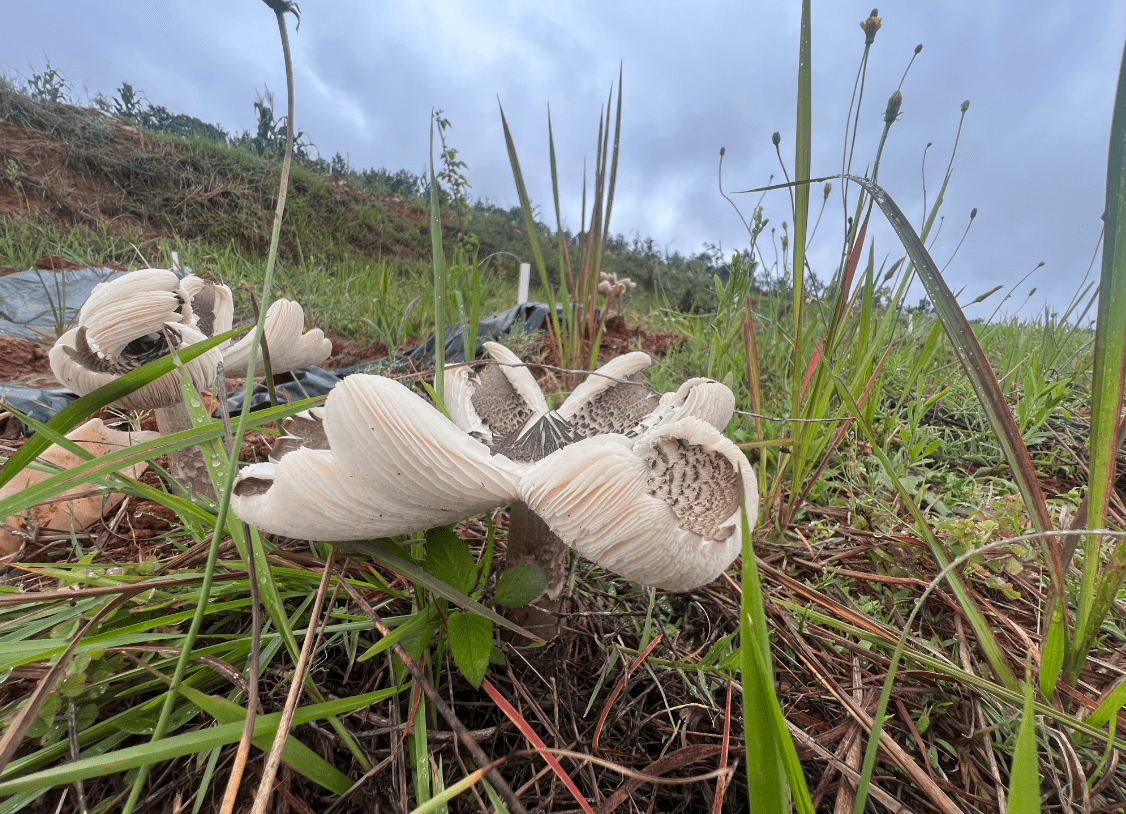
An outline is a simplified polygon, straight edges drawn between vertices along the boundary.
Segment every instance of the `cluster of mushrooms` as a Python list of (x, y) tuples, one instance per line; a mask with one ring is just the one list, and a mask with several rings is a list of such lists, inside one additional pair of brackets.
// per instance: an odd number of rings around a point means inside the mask
[[(638, 351), (620, 356), (589, 375), (556, 410), (551, 408), (529, 368), (504, 345), (485, 343), (492, 362), (479, 368), (456, 364), (443, 371), (448, 416), (396, 380), (376, 375), (354, 374), (333, 389), (324, 405), (288, 419), (268, 462), (243, 467), (230, 500), (235, 515), (268, 533), (324, 541), (345, 541), (402, 535), (443, 525), (504, 506), (512, 506), (508, 560), (554, 561), (557, 556), (526, 548), (567, 546), (609, 570), (640, 583), (673, 591), (691, 590), (715, 579), (741, 552), (741, 504), (753, 526), (758, 510), (757, 484), (746, 456), (722, 433), (733, 415), (735, 400), (729, 388), (709, 379), (690, 379), (674, 392), (657, 394), (641, 378), (650, 356)], [(60, 337), (49, 357), (59, 380), (81, 395), (148, 361), (231, 329), (234, 300), (228, 287), (159, 268), (134, 272), (97, 287), (80, 313), (77, 327)], [(272, 305), (266, 319), (267, 346), (274, 373), (323, 361), (332, 349), (320, 330), (305, 331), (301, 306), (281, 299)], [(177, 370), (121, 400), (120, 408), (156, 410), (161, 433), (190, 427)], [(221, 370), (228, 376), (244, 376), (251, 352), (250, 335), (237, 343), (202, 354), (184, 365), (197, 390), (208, 388)], [(172, 475), (205, 492), (209, 482), (201, 464), (190, 454), (172, 466)]]
[[(444, 371), (445, 398), (450, 418), (402, 384), (384, 376), (350, 375), (330, 393), (323, 408), (309, 411), (288, 427), (271, 460), (242, 469), (231, 499), (236, 515), (265, 531), (297, 538), (340, 541), (399, 535), (435, 527), (510, 504), (528, 511), (565, 545), (606, 568), (639, 583), (674, 591), (690, 590), (714, 580), (741, 551), (740, 506), (743, 499), (752, 525), (758, 514), (757, 483), (745, 455), (722, 433), (734, 411), (734, 397), (726, 385), (707, 379), (690, 379), (674, 392), (658, 395), (640, 379), (651, 359), (639, 351), (618, 357), (590, 375), (557, 409), (552, 411), (530, 370), (504, 345), (485, 343), (493, 362), (476, 373), (465, 364)], [(523, 542), (515, 523), (509, 534), (509, 563)]]
[[(143, 269), (97, 285), (80, 311), (77, 325), (59, 337), (48, 355), (56, 378), (79, 395), (86, 394), (155, 359), (232, 329), (234, 302), (230, 288), (190, 274), (182, 278), (168, 269)], [(274, 374), (321, 362), (331, 354), (331, 343), (318, 328), (305, 332), (303, 307), (293, 301), (279, 298), (267, 311), (264, 334)], [(167, 434), (192, 427), (190, 416), (182, 394), (180, 373), (174, 370), (115, 402), (116, 407), (128, 410), (154, 410), (160, 434)], [(236, 378), (245, 377), (250, 360), (253, 336), (249, 334), (237, 342), (210, 350), (183, 365), (197, 391), (208, 389), (220, 374)], [(182, 484), (204, 494), (211, 493), (210, 479), (196, 449), (187, 449), (171, 455), (171, 474)], [(264, 369), (259, 353), (256, 370)]]

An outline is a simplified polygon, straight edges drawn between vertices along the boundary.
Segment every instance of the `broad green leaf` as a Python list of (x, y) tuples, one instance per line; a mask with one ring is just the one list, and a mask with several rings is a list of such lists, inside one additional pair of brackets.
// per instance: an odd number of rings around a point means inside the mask
[(508, 607), (520, 607), (532, 601), (545, 590), (547, 582), (546, 571), (533, 563), (521, 563), (508, 568), (500, 575), (493, 603)]
[(469, 594), (477, 583), (477, 569), (472, 555), (464, 541), (449, 527), (437, 527), (426, 532), (426, 552), (425, 567), (428, 572), (463, 594)]
[(487, 670), (493, 639), (493, 623), (477, 614), (458, 611), (449, 614), (448, 624), (450, 647), (456, 664), (464, 676), (474, 687), (479, 688)]

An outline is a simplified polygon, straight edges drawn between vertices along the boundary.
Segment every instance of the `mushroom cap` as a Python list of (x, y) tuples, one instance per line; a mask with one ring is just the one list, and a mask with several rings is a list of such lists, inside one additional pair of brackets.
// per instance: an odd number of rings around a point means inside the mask
[[(59, 337), (49, 356), (54, 374), (62, 382), (81, 396), (168, 352), (169, 341), (179, 350), (229, 328), (233, 315), (233, 297), (228, 287), (191, 275), (182, 279), (168, 269), (143, 269), (97, 285), (81, 309), (77, 327)], [(115, 403), (124, 409), (149, 409), (167, 406), (182, 400), (179, 373), (173, 371)], [(197, 389), (207, 388), (214, 379), (221, 351), (214, 349), (187, 363), (185, 368)]]
[[(265, 318), (264, 331), (270, 357), (272, 371), (276, 374), (319, 363), (331, 356), (332, 345), (321, 330), (315, 328), (304, 332), (304, 313), (301, 305), (293, 300), (280, 299), (271, 304)], [(245, 376), (250, 359), (254, 333), (252, 331), (225, 351), (223, 358), (225, 374), (232, 376)], [(260, 350), (256, 360), (256, 372), (262, 374), (262, 355)]]
[(753, 527), (758, 511), (757, 483), (746, 456), (711, 424), (691, 417), (664, 425), (633, 440), (621, 434), (599, 435), (560, 449), (534, 466), (518, 484), (518, 496), (569, 546), (605, 568), (641, 583), (674, 591), (690, 590), (713, 580), (731, 564), (741, 551), (740, 492), (745, 496), (748, 517)]
[(620, 433), (631, 434), (638, 424), (659, 405), (659, 397), (643, 380), (642, 371), (653, 362), (645, 352), (635, 351), (615, 358), (600, 367), (577, 386), (558, 409), (559, 416), (574, 428), (576, 435), (583, 438), (606, 433)]
[(116, 356), (127, 345), (142, 336), (160, 332), (166, 324), (181, 324), (184, 320), (184, 302), (176, 293), (181, 281), (172, 271), (160, 269), (148, 269), (133, 272), (95, 286), (79, 314), (78, 326), (86, 329), (86, 338), (92, 349), (106, 357)]
[(496, 342), (486, 342), (482, 345), (497, 364), (486, 365), (475, 373), (466, 364), (447, 368), (444, 373), (444, 381), (446, 406), (455, 425), (491, 446), (549, 411), (545, 397), (530, 370), (510, 349)]
[[(148, 362), (167, 354), (166, 336), (172, 339), (178, 350), (207, 338), (192, 326), (165, 322), (157, 332), (139, 336), (110, 357), (95, 351), (87, 339), (87, 329), (81, 325), (63, 334), (48, 353), (52, 371), (58, 380), (79, 395), (85, 395)], [(183, 400), (179, 370), (173, 370), (115, 402), (115, 406), (130, 410), (158, 409)], [(221, 355), (219, 349), (212, 349), (185, 364), (185, 368), (196, 390), (206, 389), (214, 380)]]
[(516, 483), (526, 469), (502, 456), (491, 455), (489, 449), (463, 432), (436, 409), (398, 382), (382, 376), (354, 374), (333, 389), (325, 404), (324, 431), (329, 449), (292, 449), (277, 462), (244, 467), (232, 495), (232, 510), (241, 518), (268, 532), (309, 539), (336, 541), (398, 535), (449, 523), (513, 501)]
[(694, 378), (686, 381), (674, 392), (667, 393), (662, 396), (658, 408), (654, 411), (651, 426), (655, 427), (687, 417), (694, 417), (705, 421), (721, 431), (727, 427), (734, 413), (735, 405), (735, 396), (726, 385), (708, 378)]

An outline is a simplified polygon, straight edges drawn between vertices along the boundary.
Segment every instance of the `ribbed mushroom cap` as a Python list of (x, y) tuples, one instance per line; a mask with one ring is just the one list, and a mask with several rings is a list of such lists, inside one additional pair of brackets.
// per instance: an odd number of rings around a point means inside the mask
[(476, 374), (466, 364), (447, 368), (444, 373), (444, 382), (446, 406), (455, 425), (490, 446), (548, 412), (549, 408), (541, 389), (529, 369), (510, 349), (496, 342), (484, 342), (483, 347), (497, 364), (490, 364), (479, 369)]
[(519, 496), (567, 545), (602, 566), (635, 581), (669, 590), (689, 590), (712, 581), (731, 564), (741, 549), (740, 516), (740, 485), (745, 496), (748, 516), (752, 526), (757, 518), (758, 500), (757, 483), (745, 455), (708, 422), (686, 417), (632, 440), (622, 435), (606, 435), (585, 439), (552, 454), (531, 469), (518, 485)]
[(293, 449), (277, 463), (251, 465), (241, 472), (232, 497), (232, 509), (242, 519), (268, 532), (309, 539), (335, 541), (398, 535), (442, 525), (512, 502), (516, 483), (526, 469), (497, 455), (456, 427), (444, 415), (399, 383), (381, 376), (353, 374), (332, 390), (325, 404), (324, 428), (329, 450)]
[(651, 365), (652, 360), (645, 352), (635, 351), (615, 358), (595, 370), (570, 394), (558, 410), (559, 416), (569, 424), (580, 438), (609, 433), (631, 434), (642, 420), (659, 405), (659, 397), (644, 381), (642, 371)]
[[(178, 350), (207, 339), (202, 333), (187, 325), (166, 322), (156, 332), (138, 336), (113, 355), (103, 355), (94, 350), (87, 339), (87, 329), (82, 326), (70, 330), (58, 339), (48, 355), (52, 370), (58, 380), (79, 395), (84, 395), (115, 380), (122, 375), (168, 353), (166, 337), (171, 339)], [(180, 372), (174, 370), (113, 403), (122, 409), (137, 410), (156, 409), (182, 401)], [(184, 364), (195, 389), (202, 390), (210, 386), (216, 375), (220, 354), (219, 349), (213, 349)]]
[(133, 272), (95, 286), (79, 314), (78, 326), (86, 329), (86, 339), (92, 349), (107, 357), (115, 356), (127, 345), (140, 337), (160, 332), (166, 324), (181, 324), (185, 322), (185, 303), (176, 292), (181, 282), (172, 271), (159, 269), (148, 269)]
[(705, 421), (721, 431), (727, 427), (734, 413), (735, 405), (735, 398), (730, 388), (719, 382), (705, 378), (693, 378), (684, 382), (677, 391), (665, 394), (661, 397), (659, 406), (653, 413), (653, 427), (679, 420), (686, 417), (694, 417)]
[[(293, 300), (280, 299), (272, 303), (266, 314), (264, 331), (270, 357), (272, 370), (275, 374), (319, 363), (328, 358), (332, 351), (331, 342), (320, 329), (304, 330), (304, 313), (301, 305)], [(225, 374), (231, 376), (245, 376), (250, 358), (253, 341), (252, 331), (227, 349), (223, 356)], [(262, 355), (259, 351), (255, 367), (256, 373), (261, 375), (263, 371)]]

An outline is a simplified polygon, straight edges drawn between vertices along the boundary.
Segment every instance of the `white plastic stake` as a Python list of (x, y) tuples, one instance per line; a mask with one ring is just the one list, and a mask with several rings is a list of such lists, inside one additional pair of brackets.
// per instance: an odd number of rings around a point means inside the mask
[(528, 295), (530, 276), (530, 264), (526, 263), (521, 263), (519, 269), (518, 294), (518, 300), (517, 305), (525, 304), (528, 300)]

